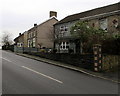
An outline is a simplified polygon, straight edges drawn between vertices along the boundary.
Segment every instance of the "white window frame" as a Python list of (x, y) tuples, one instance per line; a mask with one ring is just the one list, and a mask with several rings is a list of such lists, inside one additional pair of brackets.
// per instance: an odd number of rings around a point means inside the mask
[(32, 47), (32, 40), (30, 40), (30, 47)]
[(17, 47), (21, 46), (19, 45), (21, 44), (17, 43)]
[(23, 43), (22, 42), (18, 42), (20, 43), (17, 43), (17, 47), (23, 47)]
[[(67, 45), (67, 42), (61, 42), (60, 49), (61, 50), (68, 50), (67, 46), (69, 46), (69, 41)], [(65, 46), (65, 48), (62, 47)]]
[(21, 41), (20, 46), (21, 47), (23, 47), (23, 43)]
[(36, 36), (36, 31), (34, 31), (34, 36)]
[(34, 48), (36, 44), (34, 43), (36, 43), (36, 39), (34, 37), (32, 41), (33, 42), (33, 46)]
[(28, 47), (30, 47), (30, 40), (28, 40)]
[[(64, 37), (64, 34), (67, 32), (68, 32), (68, 26), (66, 26), (62, 25), (61, 27), (60, 25), (60, 33), (59, 31), (60, 37)], [(67, 28), (67, 31), (66, 30)]]
[(28, 35), (29, 39), (30, 37), (30, 32)]

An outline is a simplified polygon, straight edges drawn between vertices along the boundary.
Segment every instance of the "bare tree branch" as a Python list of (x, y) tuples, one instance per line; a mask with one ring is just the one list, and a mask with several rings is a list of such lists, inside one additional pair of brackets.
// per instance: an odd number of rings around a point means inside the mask
[(11, 38), (12, 35), (10, 33), (6, 32), (4, 32), (2, 38), (2, 45), (11, 45), (13, 42)]

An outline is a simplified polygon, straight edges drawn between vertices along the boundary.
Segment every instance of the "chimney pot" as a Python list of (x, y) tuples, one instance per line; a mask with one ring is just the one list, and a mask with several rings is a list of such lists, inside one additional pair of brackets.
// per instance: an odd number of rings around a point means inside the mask
[(35, 22), (34, 27), (38, 25), (36, 24)]
[(19, 33), (19, 36), (21, 36), (21, 33)]

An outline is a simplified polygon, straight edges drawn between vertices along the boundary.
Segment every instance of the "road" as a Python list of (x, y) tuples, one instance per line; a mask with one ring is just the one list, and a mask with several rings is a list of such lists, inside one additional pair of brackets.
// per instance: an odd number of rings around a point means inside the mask
[[(0, 58), (2, 58), (2, 93), (5, 94), (118, 94), (118, 84), (113, 82), (90, 76), (86, 75), (82, 73), (71, 70), (56, 66), (45, 63), (31, 59), (24, 57), (16, 55), (16, 54), (4, 51), (2, 51), (2, 55)], [(0, 51), (1, 53), (1, 49)]]

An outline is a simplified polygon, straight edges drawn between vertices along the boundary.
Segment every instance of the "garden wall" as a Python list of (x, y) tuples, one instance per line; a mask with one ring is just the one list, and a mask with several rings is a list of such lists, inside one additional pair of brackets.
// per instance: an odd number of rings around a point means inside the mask
[(103, 55), (102, 58), (102, 67), (103, 71), (116, 71), (120, 70), (120, 55)]
[(53, 60), (58, 61), (69, 64), (75, 66), (83, 68), (88, 69), (93, 71), (93, 61), (94, 63), (93, 59), (93, 55), (89, 54), (85, 55), (75, 54), (68, 54), (54, 53), (33, 53), (33, 52), (28, 54), (33, 55), (45, 58)]

